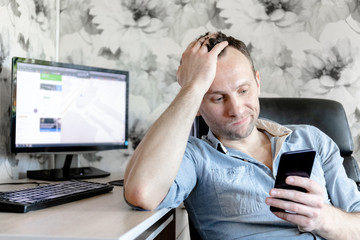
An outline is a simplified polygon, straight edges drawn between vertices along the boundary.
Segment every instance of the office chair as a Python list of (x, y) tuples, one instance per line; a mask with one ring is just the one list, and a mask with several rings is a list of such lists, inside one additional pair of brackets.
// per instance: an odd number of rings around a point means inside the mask
[[(360, 169), (358, 163), (352, 155), (353, 151), (353, 142), (351, 133), (345, 112), (343, 106), (338, 102), (332, 100), (304, 98), (260, 98), (260, 118), (265, 118), (281, 124), (307, 124), (312, 125), (318, 128), (328, 135), (339, 147), (341, 156), (344, 158), (343, 164), (345, 168), (347, 175), (356, 182), (356, 183), (360, 191)], [(200, 138), (208, 133), (208, 127), (202, 117), (196, 117), (192, 131), (193, 136)], [(201, 239), (189, 218), (189, 226), (191, 239)]]

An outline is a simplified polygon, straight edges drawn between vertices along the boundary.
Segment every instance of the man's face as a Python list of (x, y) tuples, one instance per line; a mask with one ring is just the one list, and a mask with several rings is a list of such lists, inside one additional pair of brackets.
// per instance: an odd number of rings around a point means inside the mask
[(259, 75), (257, 71), (255, 78), (249, 60), (239, 51), (232, 47), (228, 47), (225, 54), (218, 59), (216, 76), (210, 88), (204, 97), (199, 111), (202, 116), (216, 137), (221, 141), (230, 141), (243, 139), (250, 135), (255, 126), (256, 121), (259, 115), (259, 93), (260, 95)]

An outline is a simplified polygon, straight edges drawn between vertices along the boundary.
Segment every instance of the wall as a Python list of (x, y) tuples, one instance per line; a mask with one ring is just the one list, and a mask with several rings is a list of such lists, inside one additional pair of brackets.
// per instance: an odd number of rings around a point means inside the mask
[[(261, 96), (302, 97), (329, 98), (339, 101), (345, 106), (355, 143), (355, 154), (360, 160), (360, 6), (357, 0), (338, 1), (300, 0), (219, 0), (170, 0), (166, 1), (156, 0), (143, 1), (137, 0), (85, 0), (81, 1), (51, 0), (2, 0), (0, 4), (0, 82), (1, 86), (0, 97), (0, 180), (9, 179), (12, 174), (22, 173), (27, 168), (40, 168), (43, 162), (42, 155), (20, 155), (14, 156), (8, 153), (11, 56), (18, 56), (43, 59), (110, 68), (122, 69), (130, 71), (130, 136), (132, 145), (136, 146), (152, 123), (169, 104), (179, 89), (175, 78), (175, 74), (182, 52), (189, 42), (205, 32), (220, 31), (241, 39), (249, 46), (257, 68), (261, 74)], [(114, 151), (85, 156), (84, 164), (99, 166), (104, 169), (117, 169), (122, 171), (132, 151), (131, 147), (128, 151)]]

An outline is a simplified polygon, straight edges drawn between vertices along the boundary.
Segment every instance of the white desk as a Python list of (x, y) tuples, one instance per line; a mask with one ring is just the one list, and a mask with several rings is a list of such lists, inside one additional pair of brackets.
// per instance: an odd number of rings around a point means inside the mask
[[(0, 212), (0, 240), (17, 239), (21, 240), (50, 239), (56, 240), (63, 239), (83, 240), (88, 239), (94, 240), (119, 239), (152, 239), (157, 236), (157, 239), (175, 239), (175, 210), (164, 209), (159, 211), (136, 211), (131, 209), (125, 202), (123, 198), (123, 188), (115, 186), (112, 192), (66, 204), (26, 213), (8, 213)], [(12, 189), (23, 188), (28, 185), (11, 186)], [(102, 179), (96, 181), (107, 182), (110, 179)], [(0, 191), (4, 191), (2, 185)]]

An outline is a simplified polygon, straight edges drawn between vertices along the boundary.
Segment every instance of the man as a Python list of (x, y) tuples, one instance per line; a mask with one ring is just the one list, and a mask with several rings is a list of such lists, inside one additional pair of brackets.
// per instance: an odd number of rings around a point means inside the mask
[[(347, 177), (342, 165), (342, 161), (336, 144), (316, 128), (309, 126), (282, 126), (270, 121), (259, 119), (260, 75), (254, 68), (251, 58), (243, 42), (220, 33), (214, 33), (203, 36), (191, 43), (184, 52), (177, 74), (177, 79), (182, 88), (171, 104), (150, 129), (132, 156), (125, 173), (125, 198), (131, 205), (146, 209), (177, 207), (183, 200), (195, 226), (204, 239), (316, 239), (360, 239), (360, 214), (360, 195), (354, 183)], [(313, 147), (317, 152), (311, 179), (293, 176), (286, 179), (288, 184), (305, 188), (307, 193), (292, 190), (274, 189), (273, 186), (281, 153), (292, 150), (300, 150)], [(202, 116), (210, 128), (209, 134), (202, 140), (188, 137), (194, 118), (198, 114)], [(271, 213), (269, 206), (277, 207), (295, 213), (279, 212)]]

